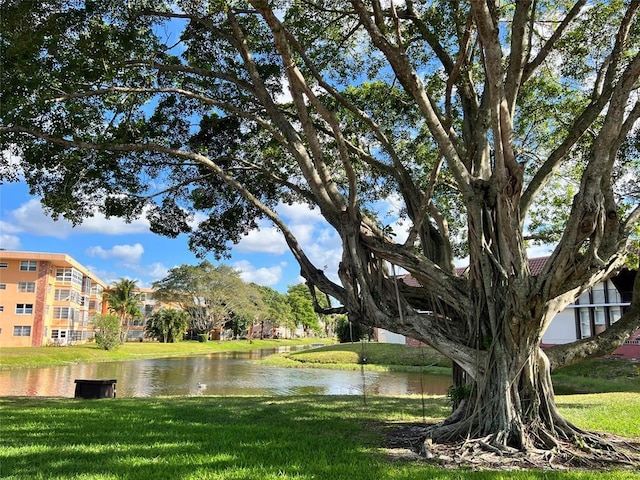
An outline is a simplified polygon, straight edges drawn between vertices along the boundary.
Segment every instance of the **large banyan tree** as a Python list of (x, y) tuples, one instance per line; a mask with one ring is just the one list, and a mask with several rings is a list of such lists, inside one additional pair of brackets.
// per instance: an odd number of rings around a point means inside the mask
[[(591, 286), (622, 269), (638, 223), (640, 25), (639, 0), (429, 0), (127, 0), (7, 0), (3, 2), (0, 126), (3, 180), (24, 179), (52, 214), (78, 221), (97, 212), (131, 219), (145, 214), (156, 233), (174, 236), (188, 231), (194, 251), (223, 253), (265, 217), (281, 230), (309, 285), (337, 300), (351, 319), (423, 340), (455, 361), (467, 394), (450, 418), (429, 433), (436, 442), (475, 437), (495, 449), (548, 449), (584, 434), (561, 417), (554, 403), (549, 369), (570, 359), (614, 349), (639, 323), (639, 294), (623, 318), (600, 337), (544, 353), (540, 347), (542, 335), (556, 313)], [(317, 209), (341, 239), (343, 251), (337, 277), (324, 270), (322, 259), (310, 259), (276, 210), (279, 203), (303, 202)], [(555, 246), (541, 273), (532, 275), (527, 258), (527, 248), (538, 240)], [(387, 204), (401, 205), (402, 235), (381, 212)], [(457, 276), (453, 259), (468, 256), (468, 269)], [(394, 272), (409, 272), (413, 282), (399, 282)], [(195, 212), (206, 217), (199, 224), (192, 222)]]

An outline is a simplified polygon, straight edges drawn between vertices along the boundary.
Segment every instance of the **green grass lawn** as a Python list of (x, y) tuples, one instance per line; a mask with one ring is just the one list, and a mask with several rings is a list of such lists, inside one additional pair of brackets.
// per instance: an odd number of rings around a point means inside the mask
[(562, 394), (581, 393), (626, 392), (640, 392), (640, 362), (617, 358), (596, 358), (583, 361), (573, 366), (558, 369), (552, 376), (555, 391)]
[[(392, 459), (383, 451), (385, 430), (403, 422), (439, 421), (448, 415), (450, 407), (445, 397), (427, 397), (424, 404), (420, 397), (368, 397), (365, 405), (361, 396), (298, 396), (290, 397), (193, 397), (82, 400), (43, 398), (0, 398), (0, 479), (81, 479), (85, 480), (210, 479), (339, 479), (360, 480), (433, 478), (442, 480), (475, 479), (507, 480), (542, 479), (627, 479), (640, 480), (640, 474), (628, 471), (596, 472), (574, 470), (568, 471), (473, 472), (466, 470), (447, 470), (412, 460)], [(553, 378), (574, 389), (619, 390), (624, 393), (558, 396), (557, 401), (563, 415), (581, 427), (640, 439), (640, 385), (637, 363), (597, 358), (557, 372)], [(78, 362), (124, 360), (286, 346), (296, 342), (266, 340), (250, 342), (184, 342), (176, 344), (131, 343), (109, 353), (92, 346), (0, 349), (0, 364), (4, 368), (51, 365)], [(360, 368), (363, 363), (366, 369), (435, 369), (451, 373), (448, 361), (431, 349), (380, 344), (342, 344), (276, 355), (266, 361), (302, 367)]]
[[(467, 470), (447, 470), (417, 461), (391, 458), (383, 451), (385, 429), (402, 422), (421, 422), (424, 415), (419, 397), (372, 397), (364, 404), (359, 396), (295, 396), (291, 397), (208, 397), (100, 400), (0, 398), (0, 477), (6, 480), (31, 479), (135, 480), (168, 479), (199, 480), (203, 479), (245, 480), (294, 479), (339, 480), (480, 479), (503, 480), (548, 479), (576, 480), (597, 479), (640, 479), (640, 473), (617, 471), (602, 473), (575, 470), (569, 471), (472, 472)], [(640, 438), (640, 395), (611, 394), (559, 397), (558, 402), (564, 414), (580, 426)], [(445, 397), (427, 398), (425, 414), (427, 422), (440, 420), (450, 412)]]
[(451, 374), (451, 361), (430, 347), (410, 347), (399, 344), (369, 343), (346, 343), (342, 344), (334, 344), (312, 349), (281, 353), (272, 355), (260, 361), (269, 365), (297, 368), (359, 369), (363, 364), (368, 370), (391, 371), (423, 371), (429, 373)]
[(232, 340), (221, 342), (211, 342), (185, 341), (176, 343), (138, 342), (125, 343), (114, 350), (108, 351), (101, 349), (95, 344), (59, 347), (55, 346), (14, 348), (0, 348), (0, 369), (40, 367), (62, 365), (73, 363), (112, 361), (118, 361), (177, 356), (184, 356), (213, 353), (220, 351), (244, 351), (265, 348), (274, 348), (309, 344), (321, 342), (332, 343), (329, 339), (321, 339), (301, 339), (289, 340), (285, 339), (271, 340)]

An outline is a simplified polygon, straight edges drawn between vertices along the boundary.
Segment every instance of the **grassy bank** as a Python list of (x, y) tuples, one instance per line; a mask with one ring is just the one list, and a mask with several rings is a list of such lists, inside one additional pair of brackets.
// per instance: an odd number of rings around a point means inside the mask
[(562, 394), (612, 392), (640, 392), (640, 362), (616, 358), (597, 358), (584, 361), (570, 367), (561, 368), (554, 372), (552, 376), (555, 391)]
[(93, 344), (59, 347), (54, 346), (42, 347), (8, 348), (0, 348), (0, 369), (41, 367), (62, 365), (73, 363), (119, 361), (177, 356), (186, 356), (213, 353), (223, 351), (244, 351), (265, 348), (274, 348), (308, 344), (330, 341), (317, 339), (269, 340), (233, 340), (221, 342), (209, 342), (187, 341), (175, 343), (135, 342), (127, 343), (114, 350), (109, 351), (103, 350)]
[[(419, 370), (428, 373), (439, 373), (451, 375), (451, 361), (429, 347), (411, 347), (395, 344), (355, 343), (353, 344), (337, 344), (315, 349), (284, 353), (273, 355), (262, 361), (270, 365), (303, 368), (319, 368), (354, 369), (360, 368), (364, 358), (365, 368), (375, 370)], [(640, 392), (640, 362), (616, 358), (599, 358), (584, 361), (576, 365), (560, 369), (552, 375), (555, 391), (560, 394), (618, 392)]]
[(282, 353), (272, 355), (261, 361), (269, 365), (299, 368), (315, 368), (358, 369), (364, 364), (367, 369), (385, 371), (421, 371), (447, 374), (451, 374), (451, 361), (430, 347), (410, 347), (398, 344), (370, 343), (346, 343), (344, 344), (335, 344), (309, 350)]
[[(377, 397), (369, 399), (365, 405), (360, 397), (297, 396), (293, 397), (209, 397), (93, 400), (0, 398), (0, 477), (9, 480), (36, 479), (131, 480), (166, 479), (201, 480), (338, 479), (362, 480), (433, 478), (441, 480), (468, 479), (546, 479), (550, 480), (625, 479), (640, 480), (640, 474), (627, 471), (600, 473), (581, 471), (474, 472), (466, 470), (446, 470), (414, 460), (390, 458), (384, 449), (385, 433), (393, 426), (405, 422), (436, 421), (447, 415), (450, 407), (443, 397), (428, 398), (424, 412), (419, 397)], [(640, 425), (628, 419), (640, 419), (640, 396), (625, 394), (559, 397), (559, 403), (564, 415), (581, 426), (640, 438)]]

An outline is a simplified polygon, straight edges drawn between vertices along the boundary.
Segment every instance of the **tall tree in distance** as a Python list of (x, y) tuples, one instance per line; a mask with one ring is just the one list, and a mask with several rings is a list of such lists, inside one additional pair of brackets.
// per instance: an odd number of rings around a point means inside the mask
[(104, 294), (104, 298), (107, 302), (107, 309), (119, 317), (121, 326), (120, 331), (120, 342), (123, 343), (127, 340), (129, 330), (133, 320), (142, 316), (141, 312), (138, 305), (139, 295), (137, 292), (137, 281), (128, 279), (121, 278), (120, 280), (114, 281), (108, 290)]
[[(202, 256), (210, 251), (222, 256), (262, 219), (269, 219), (282, 233), (307, 284), (340, 302), (331, 312), (347, 312), (351, 321), (381, 327), (425, 341), (454, 361), (472, 385), (471, 393), (447, 421), (428, 432), (434, 442), (459, 440), (506, 455), (516, 450), (533, 456), (546, 449), (571, 458), (574, 445), (601, 446), (600, 440), (568, 423), (555, 406), (550, 374), (552, 364), (540, 346), (542, 335), (557, 312), (590, 287), (621, 269), (640, 218), (639, 177), (640, 0), (561, 1), (433, 0), (417, 1), (343, 0), (303, 2), (252, 0), (153, 1), (59, 0), (40, 2), (9, 0), (1, 6), (0, 125), (3, 181), (24, 179), (51, 214), (79, 222), (96, 211), (130, 220), (146, 213), (154, 232), (165, 235), (190, 234), (190, 247)], [(278, 212), (279, 205), (295, 202), (315, 207), (342, 242), (342, 257), (335, 276), (327, 274), (323, 252), (306, 251)], [(640, 325), (638, 280), (630, 309), (611, 329), (580, 344), (564, 346), (553, 362), (611, 351)], [(532, 275), (526, 250), (535, 240), (554, 240), (554, 249), (540, 274)], [(405, 234), (400, 236), (383, 213), (394, 205)], [(398, 266), (411, 274), (415, 283), (396, 282), (392, 272)], [(470, 258), (465, 276), (456, 275), (454, 257)], [(194, 226), (195, 213), (206, 218)], [(549, 223), (538, 221), (551, 211)]]
[(287, 293), (287, 302), (289, 303), (296, 325), (302, 326), (306, 334), (310, 331), (319, 332), (320, 328), (317, 314), (315, 310), (311, 294), (306, 285), (302, 284), (288, 286)]
[(260, 315), (260, 320), (268, 322), (275, 326), (284, 328), (287, 336), (290, 337), (296, 329), (296, 323), (291, 306), (288, 301), (287, 295), (279, 292), (270, 287), (260, 286), (259, 287), (266, 310)]
[(172, 268), (164, 279), (154, 282), (155, 296), (166, 301), (178, 303), (183, 310), (189, 313), (191, 329), (197, 334), (210, 332), (217, 328), (221, 331), (230, 326), (234, 318), (243, 325), (256, 316), (263, 309), (261, 297), (255, 287), (244, 282), (240, 277), (240, 271), (226, 265), (214, 265), (207, 261), (203, 261), (198, 266), (184, 265)]

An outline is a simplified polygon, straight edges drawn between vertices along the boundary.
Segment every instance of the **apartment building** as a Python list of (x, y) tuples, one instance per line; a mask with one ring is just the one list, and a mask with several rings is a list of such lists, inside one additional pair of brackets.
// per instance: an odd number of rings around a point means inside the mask
[(53, 345), (65, 345), (83, 343), (94, 336), (89, 320), (92, 313), (102, 311), (102, 298), (106, 284), (73, 258), (65, 254), (14, 251), (0, 250), (0, 347), (19, 347)]
[(153, 289), (145, 287), (139, 287), (133, 292), (136, 296), (138, 308), (141, 316), (136, 318), (132, 319), (130, 326), (127, 333), (127, 341), (141, 341), (144, 337), (145, 328), (148, 320), (151, 316), (162, 308), (180, 308), (175, 305), (167, 302), (163, 302), (161, 298), (157, 297)]

